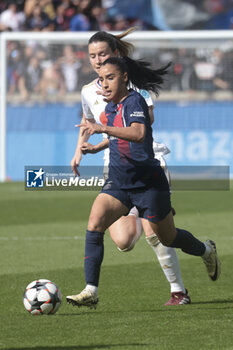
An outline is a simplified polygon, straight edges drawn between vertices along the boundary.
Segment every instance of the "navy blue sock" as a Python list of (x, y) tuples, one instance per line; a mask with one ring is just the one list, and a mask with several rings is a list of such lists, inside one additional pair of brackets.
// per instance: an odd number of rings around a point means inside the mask
[(102, 260), (103, 260), (104, 250), (103, 238), (104, 234), (103, 232), (93, 231), (88, 231), (87, 229), (86, 234), (85, 255), (84, 259), (85, 259), (84, 263), (85, 279), (87, 284), (89, 284), (93, 285), (97, 287), (99, 282), (100, 271)]
[(205, 245), (191, 234), (191, 233), (187, 231), (182, 229), (176, 228), (177, 232), (177, 235), (171, 246), (172, 247), (177, 248), (181, 248), (181, 250), (188, 254), (194, 255), (197, 256), (202, 256), (205, 252)]

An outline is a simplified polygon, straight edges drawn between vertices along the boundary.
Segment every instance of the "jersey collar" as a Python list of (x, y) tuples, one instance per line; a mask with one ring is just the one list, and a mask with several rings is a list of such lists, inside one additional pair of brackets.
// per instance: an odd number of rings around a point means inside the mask
[(102, 90), (102, 88), (98, 77), (96, 80), (96, 84), (97, 88)]

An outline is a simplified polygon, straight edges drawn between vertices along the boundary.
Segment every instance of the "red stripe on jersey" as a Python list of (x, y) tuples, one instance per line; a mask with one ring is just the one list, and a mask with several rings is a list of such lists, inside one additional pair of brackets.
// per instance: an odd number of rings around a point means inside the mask
[[(121, 157), (124, 156), (129, 156), (130, 154), (129, 142), (121, 139), (118, 139), (118, 149)], [(123, 106), (121, 105), (119, 105), (117, 109), (117, 113), (113, 123), (114, 128), (115, 127), (124, 127), (123, 118)]]
[(101, 124), (106, 125), (107, 125), (107, 122), (108, 120), (106, 116), (105, 111), (101, 112), (101, 113), (99, 117), (99, 121), (100, 119)]

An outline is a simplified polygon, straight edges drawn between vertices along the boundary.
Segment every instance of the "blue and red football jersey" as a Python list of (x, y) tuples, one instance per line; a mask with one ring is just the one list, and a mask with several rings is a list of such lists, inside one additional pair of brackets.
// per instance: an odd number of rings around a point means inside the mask
[(154, 158), (153, 146), (152, 129), (147, 105), (144, 98), (137, 92), (133, 90), (130, 90), (130, 94), (120, 103), (116, 105), (112, 102), (108, 103), (105, 110), (108, 126), (119, 127), (128, 127), (133, 123), (143, 123), (146, 127), (146, 135), (143, 142), (141, 143), (126, 141), (109, 135), (110, 142), (109, 146), (110, 152), (109, 175), (109, 179), (112, 179), (115, 183), (119, 184), (119, 188), (124, 189), (143, 187), (150, 184), (153, 180), (154, 168), (161, 163)]

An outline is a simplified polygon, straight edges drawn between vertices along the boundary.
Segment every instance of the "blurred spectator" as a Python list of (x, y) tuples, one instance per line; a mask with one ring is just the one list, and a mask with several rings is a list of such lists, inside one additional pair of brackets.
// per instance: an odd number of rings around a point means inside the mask
[(24, 12), (28, 19), (31, 15), (32, 16), (34, 9), (38, 6), (40, 7), (42, 12), (46, 14), (50, 20), (54, 20), (55, 16), (56, 16), (55, 5), (56, 1), (48, 0), (25, 0), (24, 8)]
[(208, 13), (213, 14), (219, 13), (223, 11), (224, 10), (223, 1), (221, 0), (204, 0), (204, 7), (207, 11)]
[(63, 75), (64, 79), (65, 88), (68, 93), (77, 91), (78, 87), (78, 71), (81, 66), (81, 63), (77, 60), (76, 55), (71, 45), (65, 45), (63, 51), (63, 55), (58, 61), (61, 67), (61, 71)]
[(180, 91), (186, 91), (190, 90), (190, 79), (192, 74), (192, 70), (194, 58), (194, 53), (192, 49), (187, 50), (186, 48), (180, 48), (174, 52), (174, 55), (172, 60), (173, 64), (172, 68), (173, 70), (172, 72), (170, 86), (171, 84), (171, 90)]
[(49, 18), (45, 12), (43, 12), (40, 5), (36, 4), (32, 10), (32, 12), (28, 18), (27, 21), (27, 26), (29, 29), (33, 31), (50, 30), (49, 27), (51, 23), (50, 19)]
[(68, 31), (70, 26), (70, 21), (75, 12), (75, 10), (76, 9), (67, 7), (63, 4), (62, 4), (57, 7), (56, 16), (54, 20), (55, 26), (55, 30), (58, 31)]
[(0, 13), (1, 13), (6, 10), (8, 5), (8, 1), (7, 0), (4, 0), (0, 1)]
[(76, 13), (72, 18), (70, 22), (70, 30), (73, 31), (86, 31), (91, 30), (91, 25), (90, 18), (87, 16), (90, 15), (91, 4), (91, 0), (79, 0), (79, 3), (77, 7)]
[(3, 30), (9, 30), (16, 31), (23, 30), (24, 28), (25, 18), (26, 20), (24, 12), (18, 11), (17, 4), (13, 3), (11, 3), (6, 10), (1, 13), (0, 18), (0, 29)]
[(102, 6), (107, 9), (109, 9), (113, 7), (114, 5), (115, 7), (116, 1), (117, 0), (102, 0)]
[(196, 61), (194, 65), (194, 69), (193, 74), (191, 78), (191, 86), (196, 90), (208, 92), (213, 92), (214, 90), (214, 85), (213, 80), (215, 77), (216, 71), (216, 67), (213, 62), (208, 62), (204, 57), (199, 60)]
[(40, 85), (41, 89), (42, 97), (45, 101), (48, 98), (54, 98), (56, 99), (64, 96), (65, 90), (65, 86), (63, 77), (58, 63), (56, 61), (54, 62), (50, 62), (49, 66), (43, 70)]
[(70, 0), (62, 0), (56, 9), (55, 26), (55, 30), (60, 31), (69, 31), (70, 29), (70, 22), (73, 17), (76, 13), (76, 7), (73, 2), (71, 4)]
[(118, 31), (123, 31), (129, 28), (130, 26), (129, 20), (123, 15), (117, 15), (114, 19), (114, 25), (113, 30)]
[(231, 52), (225, 55), (224, 54), (221, 50), (217, 49), (216, 49), (213, 54), (213, 58), (215, 62), (216, 66), (216, 75), (213, 81), (214, 84), (217, 90), (228, 90), (232, 91), (233, 87), (233, 79), (231, 71), (229, 65), (228, 67), (228, 62), (232, 62), (232, 54)]
[(52, 0), (41, 0), (40, 3), (40, 5), (43, 11), (48, 17), (51, 21), (55, 19), (56, 14), (53, 2)]
[(8, 86), (8, 91), (9, 95), (11, 95), (15, 93), (19, 93), (22, 100), (26, 100), (28, 96), (28, 93), (26, 88), (25, 79), (25, 73), (26, 69), (25, 62), (19, 49), (19, 48), (14, 47), (13, 50), (8, 52), (9, 55), (8, 60), (7, 74)]
[(89, 17), (92, 31), (104, 30), (106, 31), (110, 30), (107, 24), (107, 18), (105, 9), (99, 4), (97, 3), (96, 5), (95, 3), (91, 9)]
[(34, 45), (33, 45), (29, 42), (25, 42), (23, 48), (23, 52), (25, 63), (28, 64), (30, 59), (34, 56)]
[(71, 19), (70, 24), (70, 30), (73, 31), (87, 31), (91, 29), (90, 21), (89, 21), (88, 17), (87, 17), (81, 13), (78, 13)]
[(202, 29), (215, 29), (219, 30), (224, 29), (233, 29), (233, 3), (229, 1), (219, 0), (206, 0), (205, 2), (206, 10), (210, 13), (211, 17), (209, 21), (205, 22), (202, 27)]
[(39, 1), (37, 0), (25, 0), (24, 11), (24, 12), (26, 16), (26, 17), (30, 17), (31, 16), (36, 5), (39, 5)]
[(208, 20), (210, 16), (207, 12), (203, 10), (203, 0), (193, 3), (185, 0), (175, 0), (171, 1), (161, 0), (157, 0), (156, 3), (158, 7), (161, 11), (167, 25), (170, 29), (177, 30), (190, 28), (196, 25), (196, 23), (201, 23)]
[(40, 64), (40, 67), (42, 70), (50, 66), (51, 64), (51, 58), (48, 57), (48, 51), (45, 46), (44, 48), (40, 46), (38, 47), (36, 47), (35, 50), (34, 56), (37, 58)]
[(102, 7), (101, 2), (100, 0), (79, 0), (79, 11), (88, 18), (90, 25), (90, 29), (88, 30), (96, 31), (101, 30), (105, 30), (105, 26), (106, 12), (104, 8)]
[(97, 78), (96, 72), (94, 72), (91, 66), (89, 61), (89, 57), (86, 45), (78, 45), (76, 48), (76, 57), (79, 61), (81, 65), (81, 69), (79, 71), (79, 89), (80, 91), (83, 86), (83, 85), (87, 84), (91, 81)]
[(36, 57), (31, 57), (29, 61), (29, 63), (26, 70), (26, 76), (25, 74), (26, 81), (25, 83), (27, 91), (28, 91), (31, 93), (40, 93), (41, 81), (42, 70), (41, 69), (38, 58)]

